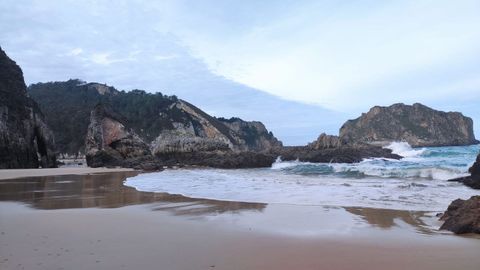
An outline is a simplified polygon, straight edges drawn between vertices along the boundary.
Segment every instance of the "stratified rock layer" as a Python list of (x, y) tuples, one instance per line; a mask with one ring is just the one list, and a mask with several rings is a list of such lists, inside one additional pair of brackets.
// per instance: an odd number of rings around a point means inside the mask
[(84, 144), (88, 126), (90, 122), (90, 113), (98, 103), (108, 104), (124, 117), (130, 128), (145, 142), (154, 144), (152, 148), (155, 154), (175, 152), (187, 152), (197, 148), (222, 149), (226, 146), (233, 151), (267, 151), (282, 144), (259, 122), (247, 122), (238, 118), (226, 119), (213, 117), (191, 104), (174, 96), (167, 96), (160, 93), (148, 93), (141, 90), (119, 91), (112, 87), (96, 83), (87, 83), (77, 80), (70, 80), (65, 82), (40, 83), (29, 86), (29, 92), (40, 105), (47, 116), (50, 124), (56, 136), (59, 149), (62, 153), (75, 154), (85, 151)]
[(38, 106), (30, 97), (28, 97), (22, 71), (18, 65), (8, 57), (4, 51), (0, 47), (0, 169), (13, 168), (26, 168), (51, 167), (56, 167), (56, 160), (53, 134), (45, 123), (45, 119)]
[(151, 154), (148, 145), (135, 133), (125, 127), (123, 117), (115, 112), (108, 106), (108, 105), (98, 104), (91, 113), (91, 119), (86, 138), (86, 158), (88, 166), (92, 167), (113, 166), (133, 167), (138, 166), (148, 166), (148, 169), (156, 169), (158, 166), (151, 166)]
[(429, 146), (444, 146), (469, 145), (478, 143), (474, 136), (472, 119), (464, 116), (458, 112), (445, 112), (434, 110), (417, 102), (411, 106), (399, 103), (386, 107), (374, 106), (369, 112), (356, 119), (347, 121), (340, 129), (340, 139), (346, 142), (362, 142), (383, 145), (393, 141), (407, 141), (412, 147)]
[(450, 204), (446, 212), (442, 216), (440, 220), (444, 221), (444, 224), (439, 228), (442, 230), (448, 230), (453, 232), (457, 234), (472, 233), (480, 233), (480, 196), (472, 196), (470, 199), (466, 200), (457, 199)]

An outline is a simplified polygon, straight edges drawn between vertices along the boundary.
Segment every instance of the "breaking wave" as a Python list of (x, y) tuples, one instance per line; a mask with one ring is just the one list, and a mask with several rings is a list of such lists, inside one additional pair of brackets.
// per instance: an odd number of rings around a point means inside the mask
[(443, 211), (453, 199), (468, 198), (473, 195), (478, 195), (478, 191), (466, 187), (459, 183), (445, 181), (449, 179), (464, 176), (478, 154), (480, 146), (458, 147), (444, 147), (415, 149), (401, 143), (391, 147), (400, 153), (408, 153), (405, 158), (398, 160), (375, 158), (352, 164), (314, 163), (295, 161), (283, 161), (279, 158), (270, 168), (225, 170), (219, 169), (188, 169), (166, 170), (158, 173), (141, 174), (126, 180), (125, 185), (131, 186), (141, 191), (160, 192), (179, 194), (190, 197), (233, 201), (342, 206), (354, 206), (410, 210)]

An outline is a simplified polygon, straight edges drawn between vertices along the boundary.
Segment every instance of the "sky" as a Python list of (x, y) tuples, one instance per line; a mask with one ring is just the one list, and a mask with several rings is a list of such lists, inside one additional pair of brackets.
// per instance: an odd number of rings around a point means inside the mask
[(338, 134), (338, 129), (348, 119), (355, 118), (375, 105), (386, 106), (401, 102), (408, 104), (419, 102), (438, 110), (459, 111), (474, 119), (476, 136), (480, 136), (480, 1), (408, 1), (256, 1), (204, 0), (122, 1), (64, 0), (60, 1), (2, 0), (0, 6), (0, 46), (22, 67), (27, 84), (50, 81), (63, 81), (72, 78), (103, 83), (125, 90), (138, 89), (176, 95), (198, 106), (210, 114), (226, 117), (237, 116), (247, 120), (260, 120), (287, 145), (304, 144), (315, 139), (321, 133)]

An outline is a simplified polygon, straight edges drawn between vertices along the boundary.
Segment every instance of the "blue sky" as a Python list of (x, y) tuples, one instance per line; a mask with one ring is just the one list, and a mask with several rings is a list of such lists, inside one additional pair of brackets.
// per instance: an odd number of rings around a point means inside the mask
[(314, 139), (322, 132), (334, 134), (345, 120), (356, 117), (375, 105), (388, 105), (399, 102), (409, 103), (420, 102), (436, 109), (461, 112), (474, 119), (476, 135), (480, 135), (480, 1), (207, 1), (39, 1), (5, 0), (0, 3), (0, 45), (23, 69), (27, 83), (43, 81), (59, 81), (74, 78), (105, 83), (126, 90), (136, 88), (176, 95), (197, 105), (215, 116), (238, 116), (247, 120), (262, 120), (285, 144), (303, 144)]

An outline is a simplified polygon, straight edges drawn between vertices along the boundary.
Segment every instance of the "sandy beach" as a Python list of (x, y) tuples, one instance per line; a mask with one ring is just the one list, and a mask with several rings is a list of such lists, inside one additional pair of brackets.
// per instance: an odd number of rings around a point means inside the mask
[(79, 167), (64, 167), (60, 168), (55, 168), (33, 169), (4, 169), (0, 170), (0, 180), (17, 178), (30, 177), (50, 176), (69, 175), (78, 175), (100, 173), (117, 172), (134, 171), (133, 169), (125, 168), (101, 168)]
[(433, 213), (351, 207), (330, 207), (212, 201), (159, 193), (139, 192), (122, 184), (125, 178), (139, 173), (131, 171), (76, 175), (74, 174), (6, 179), (0, 182), (0, 269), (332, 269), (478, 269), (480, 262), (478, 255), (480, 240), (477, 236), (456, 236), (450, 233), (437, 231), (438, 223)]

